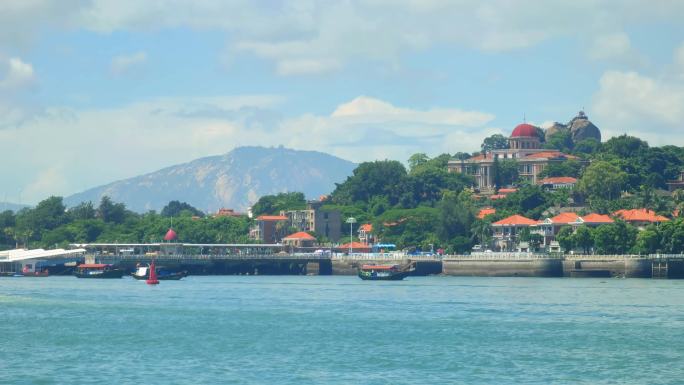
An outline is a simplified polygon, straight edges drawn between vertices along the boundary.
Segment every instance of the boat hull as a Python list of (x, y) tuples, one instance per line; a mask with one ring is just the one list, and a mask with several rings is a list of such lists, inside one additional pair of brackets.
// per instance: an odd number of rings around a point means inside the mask
[(124, 274), (124, 270), (120, 269), (110, 270), (104, 271), (100, 273), (88, 272), (75, 272), (74, 275), (78, 278), (104, 279), (111, 279), (122, 278)]
[[(187, 276), (187, 272), (176, 272), (178, 273), (165, 274), (161, 275), (157, 274), (157, 280), (179, 280)], [(135, 279), (138, 280), (145, 280), (149, 279), (149, 274), (141, 275), (139, 275), (134, 273), (130, 275)]]
[(410, 271), (401, 271), (397, 272), (387, 275), (373, 275), (368, 272), (360, 271), (358, 273), (359, 278), (363, 280), (380, 281), (395, 281), (402, 280), (410, 274)]

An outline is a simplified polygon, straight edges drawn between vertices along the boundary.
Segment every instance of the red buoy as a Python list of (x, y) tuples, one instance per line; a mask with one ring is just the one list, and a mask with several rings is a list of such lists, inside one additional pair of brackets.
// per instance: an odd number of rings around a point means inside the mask
[(145, 282), (149, 285), (155, 285), (160, 283), (157, 277), (155, 265), (155, 261), (153, 259), (152, 262), (149, 268), (149, 274), (148, 278)]

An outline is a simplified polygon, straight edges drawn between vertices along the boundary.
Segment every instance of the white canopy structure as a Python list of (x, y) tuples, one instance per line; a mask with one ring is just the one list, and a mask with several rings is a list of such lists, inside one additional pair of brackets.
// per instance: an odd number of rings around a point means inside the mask
[(54, 249), (50, 250), (38, 249), (33, 249), (29, 250), (25, 249), (17, 249), (4, 251), (0, 251), (0, 262), (16, 262), (33, 259), (41, 259), (60, 258), (80, 256), (86, 252), (86, 250), (82, 248), (72, 249), (68, 250), (62, 249)]

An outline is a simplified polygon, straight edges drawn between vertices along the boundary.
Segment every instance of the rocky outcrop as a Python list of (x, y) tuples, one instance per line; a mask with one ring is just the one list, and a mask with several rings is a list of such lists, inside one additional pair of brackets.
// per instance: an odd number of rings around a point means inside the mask
[(583, 111), (580, 111), (577, 116), (572, 119), (568, 124), (573, 140), (576, 143), (586, 139), (594, 139), (600, 142), (601, 140), (601, 133), (598, 127), (591, 122)]
[(557, 122), (554, 123), (554, 124), (546, 129), (545, 136), (546, 141), (548, 142), (552, 136), (560, 132), (564, 132), (569, 130), (569, 128), (565, 125), (561, 123)]

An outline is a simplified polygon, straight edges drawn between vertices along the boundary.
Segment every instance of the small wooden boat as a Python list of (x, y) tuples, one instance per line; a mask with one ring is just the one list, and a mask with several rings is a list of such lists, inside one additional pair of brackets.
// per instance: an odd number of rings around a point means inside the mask
[(108, 278), (122, 278), (124, 274), (124, 270), (119, 268), (115, 268), (112, 264), (82, 264), (77, 266), (75, 272), (74, 270), (74, 275), (79, 278), (99, 278), (103, 279)]
[[(162, 267), (158, 267), (160, 268), (156, 268), (157, 277), (155, 277), (159, 280), (179, 280), (187, 276), (187, 272), (185, 271), (175, 272), (167, 270)], [(135, 272), (130, 275), (137, 280), (145, 280), (149, 279), (149, 274), (150, 268), (147, 266), (138, 266)]]
[(358, 276), (363, 280), (402, 280), (412, 272), (413, 270), (410, 265), (404, 267), (397, 265), (362, 265), (358, 270)]

